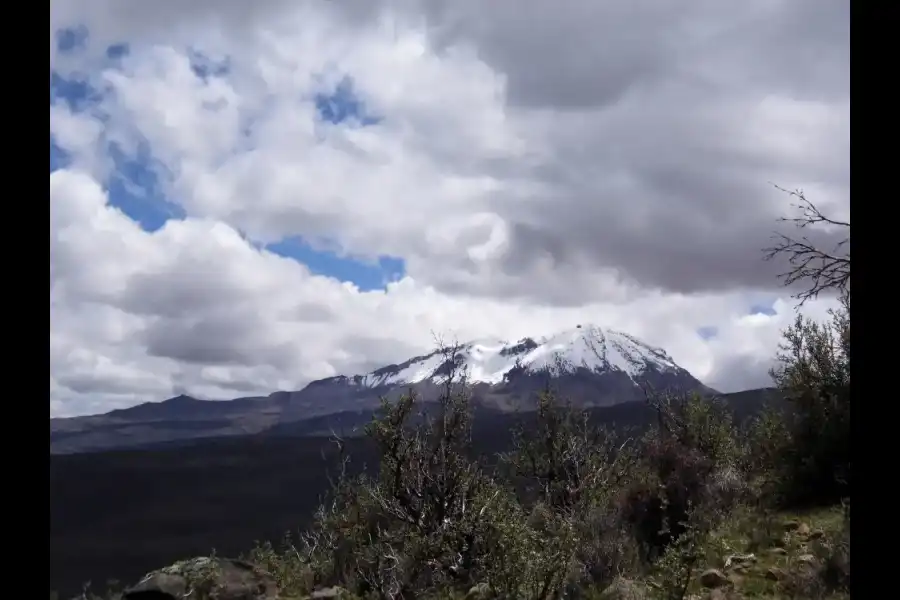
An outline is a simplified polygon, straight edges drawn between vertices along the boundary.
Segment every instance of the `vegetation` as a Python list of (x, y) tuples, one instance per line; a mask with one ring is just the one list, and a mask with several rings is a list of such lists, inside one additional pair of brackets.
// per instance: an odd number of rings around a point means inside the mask
[[(548, 389), (539, 399), (536, 423), (514, 432), (514, 449), (493, 466), (471, 455), (472, 420), (464, 373), (455, 370), (456, 347), (446, 348), (446, 381), (437, 414), (417, 416), (418, 399), (412, 394), (385, 406), (366, 432), (381, 457), (376, 470), (350, 475), (343, 457), (330, 493), (307, 532), (295, 540), (259, 545), (246, 558), (273, 574), (286, 597), (305, 597), (317, 589), (338, 587), (349, 598), (397, 599), (510, 598), (520, 599), (593, 598), (842, 598), (849, 597), (850, 395), (849, 258), (817, 251), (805, 242), (783, 237), (772, 255), (786, 252), (794, 270), (785, 277), (790, 284), (809, 279), (812, 287), (797, 294), (802, 301), (830, 288), (841, 294), (841, 307), (826, 324), (799, 317), (787, 330), (773, 379), (785, 394), (788, 407), (773, 407), (747, 425), (737, 424), (716, 400), (648, 390), (646, 399), (658, 417), (648, 432), (608, 431), (595, 426)], [(824, 218), (798, 193), (805, 211), (801, 226)]]

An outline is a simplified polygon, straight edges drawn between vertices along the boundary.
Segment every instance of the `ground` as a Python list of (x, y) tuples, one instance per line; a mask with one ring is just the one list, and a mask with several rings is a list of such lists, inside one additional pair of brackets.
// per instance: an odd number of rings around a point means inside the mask
[[(850, 597), (848, 593), (829, 590), (828, 580), (844, 572), (849, 576), (849, 559), (845, 569), (836, 557), (835, 547), (845, 538), (843, 507), (835, 507), (800, 513), (761, 514), (749, 511), (739, 511), (714, 533), (708, 547), (705, 564), (694, 579), (688, 592), (689, 596), (726, 599), (751, 598), (811, 598), (834, 600)], [(704, 586), (701, 580), (705, 574), (709, 587)]]

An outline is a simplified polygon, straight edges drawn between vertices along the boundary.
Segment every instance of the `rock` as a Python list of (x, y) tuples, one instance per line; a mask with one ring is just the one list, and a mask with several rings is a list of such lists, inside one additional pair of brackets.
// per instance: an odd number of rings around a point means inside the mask
[(769, 550), (770, 554), (778, 555), (782, 555), (782, 556), (787, 554), (787, 550), (781, 547), (774, 547)]
[(708, 588), (717, 588), (725, 585), (730, 582), (724, 573), (717, 569), (709, 569), (700, 574), (700, 582), (703, 587)]
[(247, 562), (222, 558), (198, 557), (176, 563), (148, 574), (136, 585), (126, 590), (122, 596), (122, 600), (177, 600), (192, 599), (202, 595), (210, 600), (276, 600), (278, 596), (277, 587), (273, 578), (263, 570)]
[(618, 577), (602, 592), (600, 597), (604, 600), (643, 600), (646, 596), (646, 590), (639, 584), (631, 580), (622, 577)]
[(800, 522), (796, 520), (789, 520), (784, 523), (784, 530), (788, 532), (796, 531), (800, 527)]
[(487, 600), (494, 597), (493, 591), (487, 583), (479, 583), (472, 587), (465, 596), (465, 600)]
[(731, 555), (727, 557), (724, 563), (724, 567), (727, 569), (733, 565), (735, 566), (743, 565), (755, 562), (757, 560), (755, 555), (751, 553), (752, 554), (741, 554)]
[(799, 536), (809, 536), (811, 532), (809, 525), (805, 523), (800, 523), (794, 532)]
[(786, 574), (784, 570), (778, 567), (770, 567), (766, 572), (765, 577), (767, 580), (774, 581), (780, 581), (784, 579)]
[(349, 592), (345, 589), (338, 586), (333, 586), (335, 587), (323, 588), (313, 591), (309, 598), (311, 599), (341, 599), (349, 596)]
[(803, 554), (795, 558), (797, 562), (802, 564), (811, 565), (816, 564), (817, 560), (815, 556), (811, 554)]
[(814, 530), (812, 531), (811, 531), (808, 537), (809, 540), (819, 540), (824, 538), (825, 536), (825, 532), (821, 530)]

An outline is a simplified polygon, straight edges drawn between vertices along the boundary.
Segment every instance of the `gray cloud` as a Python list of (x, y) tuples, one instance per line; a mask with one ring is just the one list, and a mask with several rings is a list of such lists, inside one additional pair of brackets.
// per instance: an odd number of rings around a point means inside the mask
[[(505, 74), (512, 107), (554, 110), (543, 139), (548, 149), (538, 168), (528, 165), (540, 191), (528, 197), (500, 196), (494, 207), (511, 224), (512, 242), (498, 269), (517, 278), (516, 291), (525, 296), (551, 298), (542, 282), (528, 277), (537, 262), (551, 258), (556, 268), (610, 268), (635, 284), (685, 293), (739, 288), (772, 289), (786, 266), (783, 261), (762, 262), (762, 249), (769, 245), (779, 217), (789, 214), (789, 198), (769, 185), (816, 187), (810, 198), (844, 212), (849, 201), (849, 4), (839, 0), (759, 3), (739, 6), (719, 3), (597, 2), (548, 3), (536, 1), (427, 5), (437, 35), (448, 41), (473, 40), (488, 62)], [(834, 246), (842, 232), (810, 232), (810, 237), (824, 246)], [(582, 292), (574, 285), (572, 301)]]
[(735, 355), (723, 360), (706, 383), (711, 387), (725, 393), (774, 386), (773, 382), (768, 370), (775, 366), (775, 360), (743, 355)]
[(161, 322), (157, 321), (153, 327), (148, 329), (144, 338), (148, 354), (152, 356), (168, 358), (183, 362), (200, 364), (245, 365), (255, 364), (262, 358), (254, 355), (255, 346), (249, 344), (250, 340), (247, 335), (250, 331), (251, 320), (220, 319), (200, 319), (191, 321)]

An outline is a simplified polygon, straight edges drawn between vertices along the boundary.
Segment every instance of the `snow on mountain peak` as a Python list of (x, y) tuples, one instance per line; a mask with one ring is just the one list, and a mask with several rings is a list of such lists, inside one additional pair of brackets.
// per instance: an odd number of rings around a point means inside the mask
[[(569, 372), (581, 367), (595, 372), (620, 371), (633, 378), (650, 369), (661, 371), (671, 371), (680, 369), (665, 351), (651, 346), (626, 333), (589, 324), (584, 324), (555, 334), (536, 339), (524, 338), (516, 342), (494, 339), (472, 341), (459, 346), (460, 365), (466, 372), (469, 381), (474, 383), (501, 384), (510, 372), (517, 368), (530, 372), (562, 370)], [(369, 387), (410, 384), (428, 380), (440, 380), (441, 369), (446, 359), (439, 351), (428, 355), (414, 358), (404, 363), (387, 367), (353, 378), (356, 383)]]

